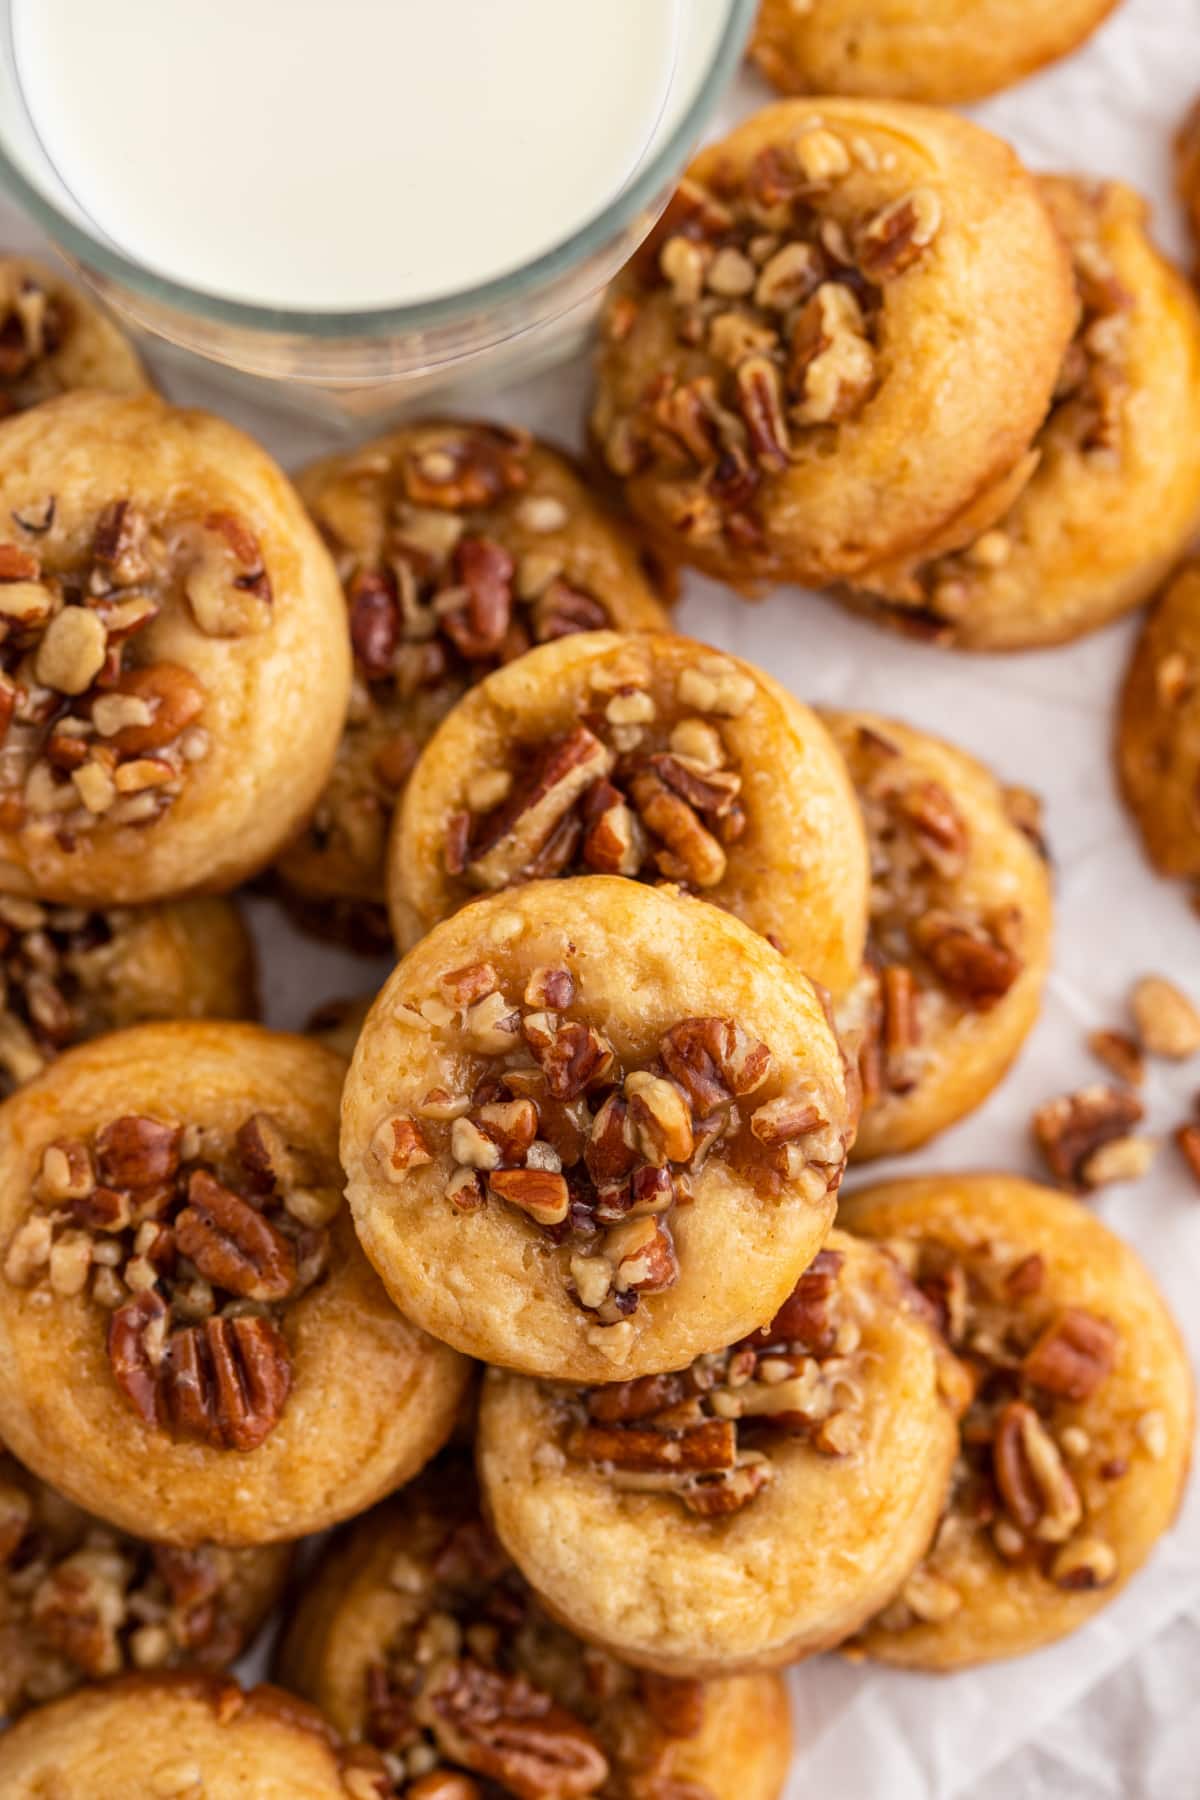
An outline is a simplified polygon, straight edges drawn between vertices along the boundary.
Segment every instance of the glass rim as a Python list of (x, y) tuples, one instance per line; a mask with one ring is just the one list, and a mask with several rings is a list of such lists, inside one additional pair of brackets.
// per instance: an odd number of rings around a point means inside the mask
[(0, 143), (0, 183), (11, 190), (59, 247), (89, 269), (148, 300), (215, 323), (265, 333), (301, 335), (322, 339), (391, 338), (435, 328), (489, 308), (506, 306), (565, 275), (619, 235), (657, 195), (679, 161), (685, 159), (746, 47), (758, 0), (729, 0), (729, 15), (707, 74), (675, 129), (608, 206), (534, 260), (470, 288), (418, 302), (379, 308), (309, 311), (236, 300), (198, 289), (147, 269), (79, 226), (29, 180)]

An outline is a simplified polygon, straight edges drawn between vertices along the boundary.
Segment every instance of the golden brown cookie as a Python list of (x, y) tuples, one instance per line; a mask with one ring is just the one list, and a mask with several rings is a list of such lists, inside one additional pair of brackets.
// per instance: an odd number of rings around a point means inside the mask
[(3, 975), (3, 1004), (0, 1010), (0, 1099), (36, 1074), (65, 1049), (111, 1030), (153, 1019), (254, 1017), (259, 1007), (254, 944), (235, 904), (223, 899), (190, 899), (143, 907), (90, 912), (9, 895), (0, 895), (0, 969)]
[(933, 736), (873, 714), (825, 711), (822, 715), (844, 756), (863, 807), (873, 871), (869, 952), (860, 981), (838, 1012), (849, 1049), (857, 1051), (863, 1094), (863, 1116), (853, 1154), (858, 1160), (909, 1150), (925, 1142), (980, 1104), (1000, 1081), (1036, 1021), (1050, 958), (1052, 926), (1051, 888), (1035, 798), (1023, 790), (1006, 789), (976, 760)]
[(701, 1358), (682, 1371), (583, 1391), (492, 1371), (484, 1381), (477, 1456), (485, 1502), (499, 1539), (552, 1614), (601, 1648), (664, 1674), (694, 1676), (783, 1663), (838, 1643), (870, 1617), (918, 1563), (944, 1503), (957, 1444), (957, 1416), (967, 1397), (965, 1377), (944, 1348), (925, 1303), (889, 1259), (838, 1230), (770, 1325), (718, 1355)]
[(975, 99), (1008, 86), (1077, 48), (1113, 9), (1118, 0), (952, 0), (762, 0), (750, 54), (765, 77), (784, 93), (857, 94), (947, 104)]
[(0, 1717), (12, 1718), (29, 1707), (59, 1697), (84, 1682), (138, 1669), (148, 1671), (185, 1665), (222, 1670), (239, 1656), (279, 1597), (291, 1555), (284, 1545), (228, 1550), (209, 1545), (186, 1549), (155, 1545), (115, 1530), (61, 1496), (0, 1449)]
[(467, 1379), (467, 1365), (397, 1314), (361, 1253), (342, 1197), (335, 1137), (344, 1061), (311, 1041), (245, 1025), (188, 1023), (139, 1026), (69, 1052), (0, 1107), (0, 1407), (0, 1433), (15, 1455), (71, 1499), (131, 1532), (186, 1546), (209, 1540), (235, 1545), (288, 1540), (355, 1513), (415, 1473), (449, 1435)]
[(1108, 1603), (1145, 1560), (1176, 1514), (1188, 1466), (1193, 1422), (1192, 1380), (1185, 1349), (1160, 1293), (1138, 1257), (1079, 1203), (1011, 1175), (935, 1175), (857, 1191), (843, 1204), (842, 1223), (888, 1248), (933, 1302), (951, 1344), (973, 1374), (975, 1395), (962, 1423), (962, 1443), (949, 1505), (926, 1560), (857, 1644), (867, 1654), (899, 1665), (947, 1670), (1034, 1650), (1076, 1629)]
[(756, 1328), (775, 1312), (829, 1229), (854, 1119), (839, 1047), (814, 987), (737, 919), (702, 901), (612, 876), (540, 882), (477, 901), (437, 927), (405, 957), (376, 1000), (355, 1050), (343, 1103), (342, 1159), (359, 1238), (396, 1303), (432, 1334), (481, 1359), (553, 1378), (600, 1382), (675, 1368)]
[(360, 1800), (364, 1791), (346, 1783), (351, 1763), (341, 1752), (334, 1733), (313, 1709), (277, 1688), (257, 1687), (244, 1693), (233, 1681), (179, 1672), (155, 1676), (129, 1676), (87, 1687), (33, 1712), (0, 1736), (0, 1790), (7, 1800), (157, 1800), (327, 1800)]
[(1164, 875), (1200, 877), (1200, 566), (1188, 564), (1171, 580), (1144, 626), (1128, 670), (1118, 711), (1116, 753), (1123, 795), (1138, 824), (1148, 857)]
[(388, 859), (393, 929), (402, 950), (479, 892), (510, 888), (538, 875), (618, 874), (654, 883), (666, 878), (730, 911), (833, 993), (844, 992), (859, 971), (866, 931), (868, 872), (861, 821), (841, 760), (816, 716), (758, 668), (683, 638), (649, 634), (637, 642), (592, 632), (535, 650), (482, 682), (455, 708), (421, 756), (399, 808)]
[(1177, 192), (1185, 210), (1195, 247), (1200, 247), (1200, 98), (1189, 110), (1175, 136), (1175, 171)]
[(76, 392), (0, 425), (0, 743), (0, 887), (68, 904), (105, 906), (229, 888), (270, 859), (314, 804), (332, 764), (345, 710), (350, 675), (343, 606), (332, 562), (284, 476), (258, 446), (223, 421), (157, 401)]
[(706, 1800), (776, 1800), (786, 1772), (791, 1734), (786, 1693), (778, 1678), (762, 1675), (704, 1683), (636, 1673), (605, 1653), (581, 1643), (547, 1616), (481, 1519), (469, 1466), (452, 1461), (346, 1530), (310, 1576), (283, 1638), (279, 1678), (313, 1701), (349, 1740), (371, 1744), (383, 1755), (398, 1800), (475, 1800), (535, 1794), (627, 1800), (692, 1796)]
[(597, 451), (660, 548), (742, 588), (769, 580), (818, 584), (853, 578), (885, 561), (968, 540), (1003, 509), (1028, 473), (1029, 444), (1045, 415), (1077, 314), (1068, 257), (1031, 178), (1008, 147), (963, 118), (901, 103), (827, 99), (770, 106), (699, 155), (659, 227), (615, 285), (607, 302), (592, 424)]
[(345, 594), (355, 666), (351, 706), (334, 773), (308, 826), (277, 865), (285, 892), (300, 904), (302, 923), (339, 925), (354, 947), (384, 902), (384, 853), (392, 808), (422, 747), (449, 709), (477, 679), (531, 647), (581, 630), (658, 628), (666, 618), (629, 532), (586, 487), (565, 458), (519, 431), (489, 425), (428, 422), (406, 426), (357, 450), (321, 460), (300, 474), (299, 489), (334, 556)]
[(152, 392), (152, 386), (130, 342), (88, 294), (41, 263), (20, 255), (0, 255), (0, 416), (6, 417), (76, 389), (99, 389), (114, 394), (137, 395)]
[(1053, 403), (1033, 445), (1037, 467), (1010, 509), (953, 553), (868, 572), (854, 601), (870, 615), (936, 641), (975, 650), (1003, 650), (1057, 643), (1097, 628), (1147, 599), (1175, 562), (1200, 524), (1200, 308), (1190, 287), (1156, 248), (1146, 229), (1147, 208), (1140, 196), (1120, 183), (1044, 176), (1038, 186), (1071, 251), (1080, 303), (1079, 325), (1060, 372)]

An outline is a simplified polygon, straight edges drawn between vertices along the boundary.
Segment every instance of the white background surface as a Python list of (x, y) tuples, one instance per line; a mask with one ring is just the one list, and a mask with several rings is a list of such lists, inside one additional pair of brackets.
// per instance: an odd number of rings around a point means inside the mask
[[(1133, 631), (1128, 622), (1067, 649), (996, 659), (969, 658), (897, 640), (793, 590), (749, 608), (709, 582), (688, 578), (680, 627), (766, 665), (804, 698), (877, 709), (946, 735), (991, 763), (1003, 777), (1043, 792), (1058, 881), (1057, 953), (1043, 1017), (1013, 1075), (974, 1117), (891, 1170), (999, 1167), (1037, 1174), (1027, 1132), (1032, 1107), (1101, 1073), (1082, 1044), (1091, 1027), (1123, 1023), (1130, 984), (1142, 972), (1167, 972), (1200, 997), (1200, 923), (1182, 890), (1151, 875), (1116, 798), (1111, 770), (1113, 699)], [(942, 1679), (857, 1669), (825, 1657), (792, 1674), (798, 1752), (788, 1800), (1189, 1800), (1200, 1794), (1200, 1484), (1195, 1485), (1175, 1533), (1129, 1590), (1085, 1631), (1034, 1658)], [(1076, 57), (975, 110), (982, 121), (1010, 137), (1033, 166), (1124, 177), (1152, 197), (1159, 239), (1179, 254), (1185, 243), (1169, 180), (1170, 132), (1200, 84), (1200, 0), (1130, 0)], [(1168, 1141), (1150, 1178), (1096, 1202), (1101, 1216), (1135, 1243), (1162, 1281), (1200, 1362), (1200, 1196)], [(380, 971), (294, 936), (271, 906), (255, 902), (270, 1023), (296, 1026), (321, 999), (366, 989)], [(588, 385), (583, 365), (489, 399), (486, 410), (578, 445)], [(172, 398), (215, 405), (256, 431), (287, 465), (336, 445), (337, 433), (270, 409), (227, 405), (204, 377), (169, 376)], [(1200, 1060), (1190, 1066), (1152, 1065), (1146, 1091), (1150, 1131), (1163, 1136), (1189, 1112), (1200, 1081)], [(748, 76), (730, 99), (730, 117), (761, 103), (765, 91)], [(0, 206), (0, 225), (12, 242), (33, 243), (32, 233)]]

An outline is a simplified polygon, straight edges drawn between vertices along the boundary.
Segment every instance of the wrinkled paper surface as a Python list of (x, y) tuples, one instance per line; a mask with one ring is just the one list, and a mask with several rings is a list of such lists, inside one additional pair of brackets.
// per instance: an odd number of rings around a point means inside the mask
[[(977, 1113), (928, 1149), (870, 1173), (996, 1167), (1038, 1174), (1027, 1136), (1030, 1111), (1044, 1098), (1104, 1075), (1083, 1047), (1088, 1030), (1123, 1023), (1129, 985), (1143, 972), (1171, 974), (1200, 997), (1200, 924), (1181, 889), (1150, 874), (1115, 794), (1111, 760), (1113, 700), (1134, 630), (1128, 621), (1069, 648), (1001, 658), (971, 658), (903, 642), (792, 589), (749, 608), (712, 583), (688, 577), (680, 628), (763, 664), (804, 699), (889, 712), (948, 737), (990, 763), (1005, 780), (1037, 788), (1046, 798), (1058, 893), (1057, 952), (1043, 1016), (1013, 1074)], [(1195, 1483), (1173, 1535), (1122, 1597), (1075, 1637), (1032, 1657), (979, 1672), (936, 1678), (853, 1667), (827, 1656), (792, 1673), (797, 1749), (787, 1800), (1043, 1800), (1177, 1800), (1200, 1791), (1200, 1712), (1194, 1698), (1200, 1655), (1200, 1482)], [(1033, 167), (1125, 178), (1151, 197), (1159, 241), (1179, 255), (1186, 243), (1169, 181), (1170, 132), (1200, 84), (1200, 0), (1125, 0), (1107, 26), (1072, 59), (973, 110), (980, 120), (1011, 139)], [(1168, 1140), (1149, 1179), (1096, 1201), (1099, 1214), (1136, 1244), (1159, 1278), (1200, 1361), (1200, 1198)], [(369, 989), (385, 970), (299, 938), (267, 903), (255, 901), (269, 1022), (297, 1027), (320, 1000)], [(338, 432), (280, 409), (229, 396), (204, 372), (164, 370), (170, 397), (227, 412), (291, 466), (340, 444)], [(527, 424), (566, 444), (579, 444), (588, 383), (584, 362), (511, 391), (481, 397), (478, 410)], [(1200, 1065), (1151, 1064), (1146, 1090), (1149, 1132), (1164, 1136), (1191, 1111)], [(730, 122), (769, 97), (747, 74), (728, 99)], [(4, 239), (33, 246), (36, 234), (0, 201)]]

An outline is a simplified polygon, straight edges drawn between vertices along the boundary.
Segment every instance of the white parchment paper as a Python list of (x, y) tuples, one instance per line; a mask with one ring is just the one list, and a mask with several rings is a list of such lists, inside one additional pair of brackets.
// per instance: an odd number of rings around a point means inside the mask
[[(1044, 795), (1058, 876), (1058, 948), (1043, 1017), (1013, 1075), (979, 1112), (925, 1151), (871, 1173), (994, 1166), (1036, 1174), (1027, 1121), (1039, 1101), (1100, 1074), (1082, 1044), (1091, 1027), (1122, 1023), (1128, 989), (1140, 973), (1167, 972), (1200, 996), (1200, 924), (1182, 891), (1150, 874), (1116, 797), (1111, 770), (1112, 705), (1134, 627), (1127, 622), (1070, 648), (997, 659), (968, 658), (897, 640), (794, 590), (748, 608), (714, 584), (688, 578), (680, 628), (764, 664), (803, 698), (878, 709), (943, 734)], [(805, 1664), (791, 1675), (798, 1749), (786, 1800), (1108, 1800), (1188, 1800), (1200, 1794), (1200, 1483), (1195, 1484), (1174, 1532), (1130, 1589), (1083, 1632), (1033, 1658), (942, 1679), (852, 1668), (831, 1657)], [(1169, 179), (1170, 132), (1200, 85), (1200, 0), (1126, 0), (1103, 30), (1077, 56), (975, 110), (980, 120), (1010, 138), (1033, 166), (1123, 177), (1151, 197), (1159, 239), (1177, 254), (1186, 246)], [(1101, 1216), (1136, 1243), (1168, 1294), (1200, 1363), (1200, 1197), (1168, 1141), (1149, 1179), (1097, 1201)], [(383, 970), (297, 937), (267, 903), (254, 902), (270, 1023), (295, 1027), (320, 1000), (373, 987)], [(172, 398), (225, 410), (292, 466), (340, 441), (333, 428), (223, 394), (205, 375), (163, 371)], [(492, 416), (523, 422), (569, 444), (578, 443), (588, 384), (583, 364), (486, 399)], [(1200, 1069), (1158, 1064), (1148, 1078), (1149, 1130), (1163, 1135), (1191, 1109)], [(754, 77), (743, 77), (725, 109), (731, 121), (768, 97)], [(23, 246), (37, 239), (7, 205), (0, 205), (0, 237)]]

